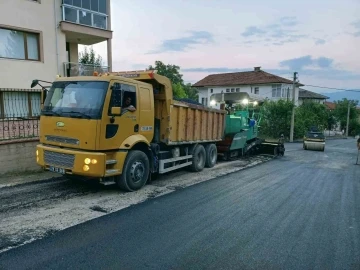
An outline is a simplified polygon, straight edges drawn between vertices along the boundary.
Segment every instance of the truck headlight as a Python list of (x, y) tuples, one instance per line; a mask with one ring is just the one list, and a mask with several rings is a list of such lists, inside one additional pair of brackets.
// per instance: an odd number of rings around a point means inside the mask
[(89, 172), (89, 168), (90, 169), (88, 165), (84, 165), (83, 167), (83, 171), (87, 172), (88, 170)]
[(89, 158), (85, 158), (84, 163), (88, 165), (89, 164), (91, 163), (91, 159)]

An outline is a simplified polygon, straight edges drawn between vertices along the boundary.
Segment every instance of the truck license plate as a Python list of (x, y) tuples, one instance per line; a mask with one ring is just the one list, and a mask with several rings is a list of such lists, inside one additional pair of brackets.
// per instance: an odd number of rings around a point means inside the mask
[(50, 166), (49, 169), (50, 171), (62, 174), (65, 174), (65, 169), (61, 168), (57, 168), (57, 167)]

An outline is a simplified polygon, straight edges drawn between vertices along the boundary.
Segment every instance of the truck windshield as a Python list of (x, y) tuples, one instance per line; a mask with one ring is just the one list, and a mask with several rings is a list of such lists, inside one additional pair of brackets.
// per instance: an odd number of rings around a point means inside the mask
[(53, 115), (65, 117), (72, 117), (94, 119), (100, 119), (106, 93), (108, 88), (109, 82), (93, 81), (70, 81), (68, 82), (54, 82), (47, 95), (42, 113), (44, 115), (51, 116)]

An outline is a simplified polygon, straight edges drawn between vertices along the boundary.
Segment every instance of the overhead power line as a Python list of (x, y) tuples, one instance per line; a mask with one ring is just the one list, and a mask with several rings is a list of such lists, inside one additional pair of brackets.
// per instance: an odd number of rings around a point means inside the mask
[(360, 90), (350, 89), (335, 88), (322, 86), (310, 85), (303, 85), (306, 86), (315, 87), (319, 88), (330, 89), (334, 90), (347, 91), (356, 92), (360, 92)]

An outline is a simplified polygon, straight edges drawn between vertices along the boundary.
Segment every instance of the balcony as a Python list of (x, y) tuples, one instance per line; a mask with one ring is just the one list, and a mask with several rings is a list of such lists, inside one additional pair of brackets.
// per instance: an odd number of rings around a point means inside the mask
[(110, 5), (110, 0), (85, 0), (81, 1), (73, 0), (64, 0), (61, 7), (62, 13), (61, 29), (66, 35), (66, 41), (68, 42), (86, 45), (92, 45), (112, 38), (112, 31), (110, 31), (109, 23), (110, 19), (108, 14), (106, 14), (106, 5)]
[(83, 76), (92, 76), (95, 71), (99, 73), (105, 73), (109, 71), (109, 67), (107, 66), (102, 66), (85, 64), (77, 63), (66, 62), (65, 64), (64, 62), (64, 73), (66, 77)]

